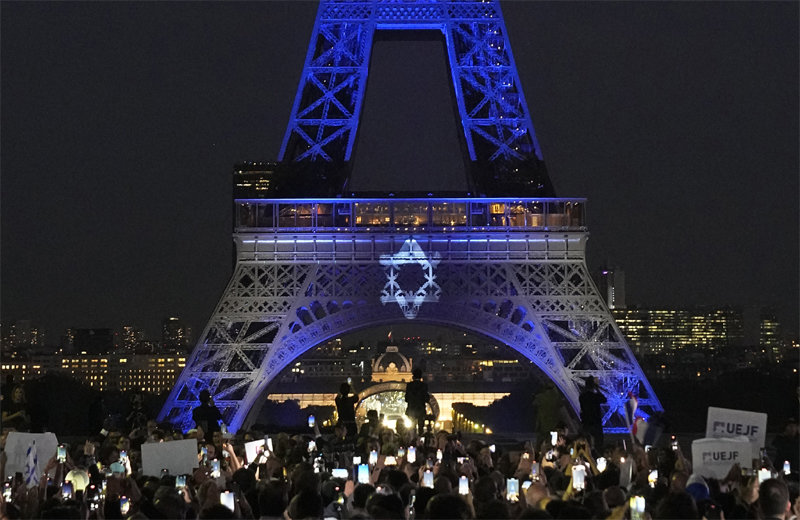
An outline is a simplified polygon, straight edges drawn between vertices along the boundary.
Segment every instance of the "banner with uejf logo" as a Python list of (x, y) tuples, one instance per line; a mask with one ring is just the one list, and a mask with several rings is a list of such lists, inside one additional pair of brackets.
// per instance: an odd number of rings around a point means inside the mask
[(760, 448), (765, 447), (766, 440), (767, 414), (748, 411), (713, 407), (709, 407), (707, 417), (706, 438), (735, 438), (744, 436), (748, 438), (752, 447), (752, 458), (758, 458)]

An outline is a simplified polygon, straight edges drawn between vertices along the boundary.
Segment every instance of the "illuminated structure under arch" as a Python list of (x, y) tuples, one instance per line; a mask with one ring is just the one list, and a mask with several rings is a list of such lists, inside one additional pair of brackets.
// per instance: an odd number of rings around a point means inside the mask
[[(358, 403), (356, 407), (357, 419), (359, 425), (363, 422), (368, 406), (365, 406), (365, 401), (369, 398), (387, 392), (392, 392), (405, 393), (406, 382), (384, 382), (372, 385), (359, 392), (358, 397)], [(428, 404), (431, 413), (434, 417), (438, 418), (440, 414), (440, 410), (438, 402), (434, 395), (431, 394)]]
[[(201, 390), (209, 389), (232, 432), (251, 423), (269, 384), (282, 370), (310, 348), (354, 330), (411, 319), (468, 330), (504, 343), (535, 363), (557, 385), (576, 412), (585, 377), (596, 376), (607, 399), (603, 420), (607, 432), (625, 430), (624, 405), (631, 391), (638, 395), (639, 412), (645, 414), (663, 409), (589, 276), (585, 260), (585, 199), (554, 198), (517, 73), (498, 1), (494, 0), (322, 0), (300, 84), (280, 155), (282, 164), (242, 164), (235, 172), (235, 220), (236, 266), (230, 282), (159, 417), (186, 429), (192, 427), (191, 411)], [(367, 199), (345, 191), (366, 83), (372, 38), (376, 30), (438, 30), (444, 34), (458, 110), (467, 146), (471, 191), (460, 196), (394, 194)], [(424, 279), (409, 287), (402, 271), (420, 267)]]

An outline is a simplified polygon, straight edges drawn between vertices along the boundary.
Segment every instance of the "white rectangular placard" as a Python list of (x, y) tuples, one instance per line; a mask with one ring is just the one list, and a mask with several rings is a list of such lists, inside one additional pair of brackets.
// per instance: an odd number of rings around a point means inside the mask
[(706, 438), (728, 438), (745, 436), (750, 440), (752, 447), (752, 457), (757, 458), (759, 454), (759, 449), (766, 446), (767, 414), (748, 411), (713, 407), (709, 407), (707, 417)]
[(258, 456), (259, 452), (263, 452), (265, 445), (265, 439), (261, 439), (253, 441), (248, 442), (244, 443), (247, 463), (250, 464), (254, 462)]
[(196, 439), (188, 439), (163, 442), (142, 444), (141, 450), (143, 474), (149, 476), (160, 476), (162, 469), (167, 469), (171, 475), (192, 474), (194, 469), (198, 467), (198, 445)]
[(714, 478), (721, 479), (726, 476), (734, 464), (738, 464), (742, 468), (752, 468), (752, 450), (750, 441), (746, 436), (736, 438), (706, 438), (693, 441), (691, 446), (693, 471), (707, 478)]
[(51, 458), (56, 455), (56, 451), (58, 446), (58, 441), (54, 433), (31, 433), (17, 432), (11, 431), (8, 435), (5, 446), (5, 450), (7, 459), (4, 478), (12, 476), (17, 472), (24, 473), (25, 469), (27, 452), (29, 446), (35, 442), (36, 450), (36, 458), (38, 459), (36, 475), (40, 478), (43, 470)]

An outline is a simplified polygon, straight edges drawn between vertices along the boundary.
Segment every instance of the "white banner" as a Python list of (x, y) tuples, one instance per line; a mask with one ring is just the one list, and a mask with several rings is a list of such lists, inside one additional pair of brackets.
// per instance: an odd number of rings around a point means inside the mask
[(11, 431), (8, 435), (5, 446), (5, 450), (7, 457), (4, 478), (12, 476), (17, 472), (25, 473), (26, 457), (28, 448), (35, 441), (36, 449), (36, 453), (38, 461), (36, 474), (40, 479), (43, 470), (51, 458), (56, 455), (58, 445), (58, 441), (54, 433), (29, 433), (17, 432)]
[(739, 464), (741, 468), (752, 468), (752, 450), (750, 441), (746, 436), (736, 438), (709, 438), (699, 439), (692, 442), (692, 462), (693, 472), (708, 478), (722, 479), (726, 476), (734, 464)]
[(171, 475), (192, 474), (194, 469), (199, 467), (198, 458), (198, 445), (196, 439), (187, 439), (164, 442), (142, 444), (141, 450), (143, 474), (149, 476), (161, 476), (162, 469), (167, 469)]
[(767, 414), (755, 412), (721, 408), (709, 407), (707, 417), (706, 438), (729, 438), (745, 436), (750, 440), (752, 447), (752, 458), (758, 458), (760, 448), (765, 447), (767, 422)]

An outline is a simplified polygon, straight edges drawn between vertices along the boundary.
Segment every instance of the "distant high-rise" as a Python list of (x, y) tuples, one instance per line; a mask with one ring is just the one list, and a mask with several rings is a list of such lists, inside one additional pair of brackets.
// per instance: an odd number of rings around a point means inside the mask
[(177, 350), (186, 349), (190, 344), (190, 337), (191, 331), (183, 321), (177, 317), (167, 317), (162, 322), (162, 347), (166, 350)]
[(597, 280), (598, 288), (601, 295), (604, 299), (609, 309), (626, 309), (625, 286), (625, 276), (624, 271), (618, 268), (605, 268), (600, 270)]
[(137, 344), (145, 339), (143, 330), (133, 326), (127, 325), (122, 327), (122, 332), (121, 345), (124, 350), (134, 350)]
[(73, 349), (75, 353), (83, 353), (91, 355), (110, 353), (113, 349), (114, 343), (114, 339), (113, 330), (106, 328), (94, 328), (90, 329), (74, 329)]
[(770, 362), (782, 362), (782, 349), (783, 345), (780, 335), (780, 325), (773, 310), (771, 309), (764, 309), (760, 315), (759, 338), (759, 346)]

